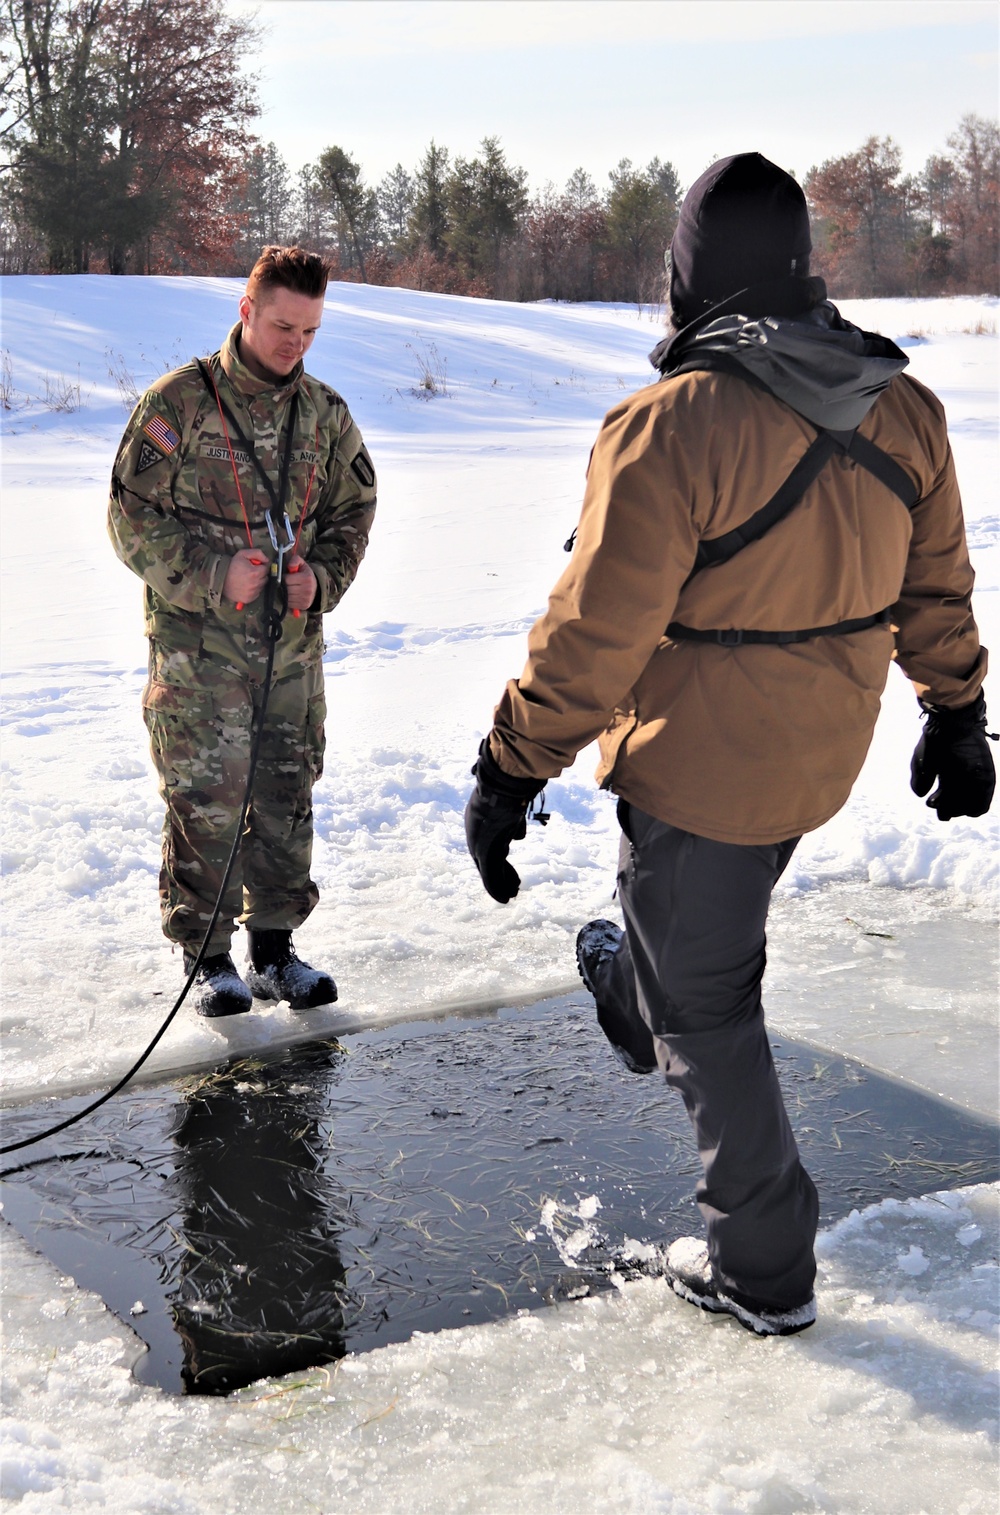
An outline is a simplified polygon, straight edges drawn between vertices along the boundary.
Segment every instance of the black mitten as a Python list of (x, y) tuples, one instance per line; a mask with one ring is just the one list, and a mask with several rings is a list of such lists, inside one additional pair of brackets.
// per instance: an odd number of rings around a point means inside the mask
[(507, 860), (511, 842), (525, 837), (528, 804), (545, 788), (545, 781), (518, 778), (505, 774), (493, 758), (484, 739), (472, 772), (478, 781), (465, 809), (465, 825), (468, 848), (488, 893), (500, 903), (508, 903), (518, 892), (521, 878)]
[(932, 705), (920, 700), (920, 704), (926, 715), (926, 725), (911, 760), (911, 788), (919, 796), (926, 795), (936, 781), (936, 787), (925, 803), (944, 821), (963, 816), (976, 817), (989, 811), (995, 788), (995, 768), (987, 734), (985, 700), (981, 694), (971, 704), (955, 709)]

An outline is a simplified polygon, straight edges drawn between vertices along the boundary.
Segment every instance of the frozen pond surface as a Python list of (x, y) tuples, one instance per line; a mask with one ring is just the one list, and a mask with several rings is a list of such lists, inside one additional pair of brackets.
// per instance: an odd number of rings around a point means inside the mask
[[(215, 1398), (173, 1396), (133, 1380), (134, 1333), (3, 1226), (5, 1500), (24, 1515), (96, 1509), (115, 1515), (580, 1515), (597, 1509), (612, 1515), (996, 1515), (997, 1189), (928, 1171), (924, 1200), (891, 1197), (836, 1222), (821, 1235), (818, 1326), (791, 1341), (764, 1343), (689, 1309), (653, 1277), (552, 1308), (424, 1335)], [(318, 909), (300, 935), (304, 952), (334, 969), (342, 994), (335, 1013), (304, 1022), (280, 1007), (257, 1013), (226, 1035), (183, 1014), (163, 1044), (159, 1070), (212, 1070), (227, 1053), (266, 1059), (295, 1040), (356, 1032), (460, 1006), (521, 1006), (577, 988), (572, 941), (582, 920), (610, 914), (617, 839), (611, 797), (594, 792), (590, 751), (548, 791), (553, 822), (518, 846), (523, 893), (503, 910), (478, 889), (460, 834), (471, 761), (505, 681), (522, 667), (525, 633), (566, 560), (560, 549), (577, 517), (586, 457), (603, 412), (645, 381), (658, 326), (629, 308), (524, 306), (355, 286), (332, 286), (310, 366), (347, 396), (380, 472), (380, 515), (357, 583), (327, 624), (328, 766), (316, 797)], [(125, 417), (108, 364), (118, 354), (139, 383), (218, 342), (232, 320), (238, 288), (231, 280), (5, 279), (2, 338), (11, 355), (16, 409), (3, 415), (2, 586), (5, 1099), (16, 1104), (108, 1085), (145, 1044), (180, 984), (180, 965), (160, 938), (155, 897), (160, 816), (139, 710), (145, 659), (138, 583), (111, 555), (103, 525), (108, 474)], [(996, 828), (992, 816), (942, 827), (906, 786), (919, 726), (912, 689), (892, 671), (869, 758), (845, 811), (802, 843), (775, 899), (766, 992), (771, 1035), (812, 1042), (996, 1119)], [(946, 406), (977, 575), (975, 608), (987, 645), (1000, 642), (996, 300), (846, 302), (846, 316), (897, 339)], [(417, 399), (414, 356), (433, 342), (448, 368), (448, 395)], [(82, 408), (61, 414), (44, 407), (45, 378), (81, 385)], [(586, 1099), (615, 1105), (617, 1069), (603, 1051)], [(604, 1210), (562, 1219), (577, 1230), (606, 1220), (621, 1196), (610, 1181)], [(45, 539), (46, 593), (37, 593), (39, 537)], [(430, 1117), (441, 1136), (461, 1130), (450, 1116)], [(596, 1183), (579, 1185), (578, 1207), (599, 1196)], [(663, 1100), (639, 1082), (628, 1099)]]
[(776, 895), (769, 923), (769, 964), (765, 985), (765, 1000), (770, 1026), (837, 1050), (995, 1121), (1000, 1105), (1000, 1049), (997, 1037), (998, 973), (998, 931), (992, 908), (976, 908), (934, 891), (887, 889), (858, 883), (837, 885), (796, 897)]
[(177, 1398), (133, 1381), (134, 1339), (91, 1292), (80, 1290), (17, 1237), (5, 1234), (5, 1497), (24, 1515), (97, 1509), (123, 1515), (488, 1515), (576, 1515), (596, 1509), (642, 1515), (787, 1515), (831, 1510), (856, 1515), (994, 1515), (996, 1488), (997, 1189), (978, 1187), (909, 1201), (886, 1200), (821, 1234), (818, 1325), (799, 1337), (761, 1342), (680, 1302), (661, 1279), (640, 1280), (614, 1292), (464, 1330), (443, 1331), (244, 1390), (225, 1399)]
[[(7, 1161), (14, 1173), (1, 1186), (5, 1218), (59, 1267), (99, 1295), (151, 1348), (134, 1366), (137, 1379), (175, 1392), (224, 1393), (267, 1376), (311, 1367), (426, 1332), (471, 1325), (616, 1286), (656, 1267), (655, 1245), (701, 1229), (691, 1194), (699, 1166), (681, 1101), (654, 1075), (641, 1079), (620, 1069), (597, 1027), (590, 998), (577, 996), (491, 1017), (370, 1032), (269, 1059), (241, 1058), (173, 1086), (127, 1090), (82, 1124)], [(773, 1051), (805, 1163), (819, 1186), (824, 1224), (879, 1199), (1000, 1177), (997, 1127), (840, 1058), (782, 1038)], [(7, 1115), (3, 1140), (16, 1140), (70, 1114), (83, 1102), (62, 1100)]]

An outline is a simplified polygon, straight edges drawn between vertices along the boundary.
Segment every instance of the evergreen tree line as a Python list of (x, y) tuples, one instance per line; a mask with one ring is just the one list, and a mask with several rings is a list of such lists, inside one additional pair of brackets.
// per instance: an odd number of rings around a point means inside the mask
[(576, 169), (561, 192), (549, 184), (540, 195), (529, 195), (526, 170), (511, 164), (497, 137), (486, 137), (475, 157), (453, 156), (433, 140), (412, 172), (399, 162), (378, 184), (367, 184), (360, 165), (342, 147), (330, 147), (293, 179), (273, 143), (252, 154), (237, 208), (245, 227), (235, 252), (234, 272), (250, 267), (262, 243), (295, 239), (332, 257), (341, 278), (430, 290), (510, 299), (619, 300), (652, 302), (661, 298), (664, 250), (674, 229), (681, 190), (676, 169), (658, 158), (641, 168), (624, 159), (610, 173), (603, 193), (583, 169)]
[[(400, 163), (376, 185), (366, 183), (361, 167), (344, 149), (332, 146), (293, 180), (273, 144), (254, 150), (236, 211), (244, 227), (234, 272), (250, 266), (261, 244), (295, 237), (332, 255), (343, 279), (515, 299), (623, 300), (649, 304), (663, 296), (663, 253), (675, 226), (682, 189), (674, 166), (656, 159), (641, 169), (622, 159), (601, 192), (584, 169), (577, 169), (561, 192), (551, 185), (529, 197), (526, 170), (510, 164), (497, 138), (487, 137), (474, 159), (453, 158), (433, 141), (412, 172)], [(903, 173), (901, 148), (890, 138), (871, 137), (856, 151), (813, 167), (803, 181), (814, 227), (813, 271), (825, 277), (833, 298), (971, 293), (1000, 295), (1000, 129), (997, 122), (969, 114), (919, 174)]]
[[(332, 146), (294, 175), (273, 143), (262, 144), (251, 133), (258, 106), (254, 84), (238, 66), (260, 43), (254, 23), (227, 15), (220, 0), (0, 0), (0, 271), (245, 274), (265, 243), (297, 241), (329, 254), (341, 279), (511, 299), (658, 301), (663, 293), (663, 253), (675, 226), (682, 190), (674, 165), (656, 158), (642, 168), (623, 158), (599, 187), (582, 167), (565, 184), (531, 195), (526, 170), (511, 162), (497, 137), (487, 136), (468, 159), (432, 141), (414, 167), (398, 164), (376, 184), (344, 147)], [(903, 174), (900, 147), (890, 138), (869, 138), (857, 151), (814, 166), (802, 181), (814, 220), (814, 271), (825, 276), (833, 297), (951, 293), (1000, 293), (1000, 133), (997, 122), (969, 114), (919, 174)]]

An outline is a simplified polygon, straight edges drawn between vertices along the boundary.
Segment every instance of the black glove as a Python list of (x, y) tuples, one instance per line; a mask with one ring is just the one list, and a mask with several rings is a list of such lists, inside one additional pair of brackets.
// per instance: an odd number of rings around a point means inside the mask
[(960, 816), (978, 817), (989, 810), (995, 787), (995, 767), (987, 736), (985, 700), (981, 694), (970, 704), (954, 710), (919, 701), (927, 716), (926, 725), (911, 760), (911, 789), (919, 796), (925, 795), (936, 779), (937, 786), (926, 802), (944, 822)]
[(476, 865), (485, 889), (499, 903), (508, 903), (518, 892), (521, 878), (507, 860), (510, 842), (525, 838), (527, 806), (545, 788), (545, 781), (517, 778), (506, 774), (493, 759), (488, 746), (488, 739), (480, 744), (478, 759), (471, 771), (478, 781), (465, 809), (465, 826), (468, 849)]

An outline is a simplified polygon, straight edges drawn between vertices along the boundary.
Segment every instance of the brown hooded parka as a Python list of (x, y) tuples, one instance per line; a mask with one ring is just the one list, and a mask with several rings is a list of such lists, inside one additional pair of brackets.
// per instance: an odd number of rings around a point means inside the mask
[[(728, 372), (682, 372), (638, 392), (609, 412), (593, 449), (575, 550), (529, 638), (529, 657), (521, 679), (510, 681), (496, 712), (489, 750), (506, 773), (539, 779), (556, 776), (593, 738), (600, 737), (599, 783), (662, 821), (721, 842), (768, 845), (823, 825), (844, 804), (868, 751), (890, 662), (896, 658), (918, 694), (939, 706), (962, 707), (978, 695), (987, 665), (969, 603), (973, 586), (958, 487), (941, 404), (910, 376), (879, 382), (877, 399), (868, 394), (859, 430), (900, 464), (919, 491), (911, 512), (883, 482), (844, 456), (834, 456), (788, 517), (729, 561), (691, 576), (699, 541), (718, 537), (746, 521), (777, 490), (817, 433), (814, 425), (783, 399)], [(694, 628), (789, 631), (867, 616), (891, 607), (891, 623), (847, 635), (818, 637), (795, 645), (724, 646), (668, 639), (664, 631), (672, 620)], [(755, 356), (781, 362), (781, 321), (756, 323)], [(860, 335), (828, 305), (804, 323), (847, 334), (858, 352)], [(816, 336), (793, 322), (796, 340)]]

